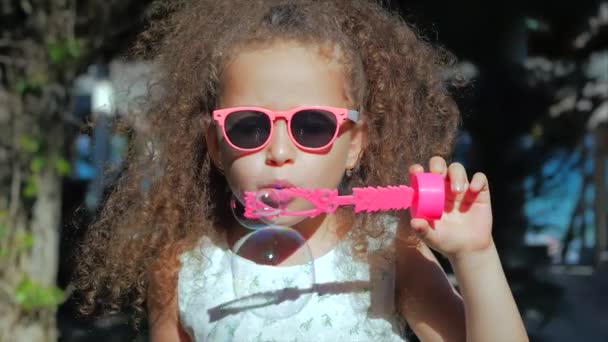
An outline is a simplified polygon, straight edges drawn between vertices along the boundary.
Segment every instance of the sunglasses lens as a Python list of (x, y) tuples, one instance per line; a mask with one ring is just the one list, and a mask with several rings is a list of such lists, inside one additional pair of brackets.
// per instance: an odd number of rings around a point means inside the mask
[(310, 148), (318, 148), (323, 147), (329, 144), (333, 138), (336, 132), (337, 124), (335, 116), (330, 112), (322, 110), (303, 110), (296, 113), (292, 118), (291, 125), (292, 134), (295, 140), (301, 145)]
[(245, 149), (253, 149), (262, 145), (269, 137), (271, 129), (271, 122), (267, 115), (258, 111), (237, 111), (229, 114), (226, 118), (224, 126), (226, 135), (230, 142), (237, 147)]

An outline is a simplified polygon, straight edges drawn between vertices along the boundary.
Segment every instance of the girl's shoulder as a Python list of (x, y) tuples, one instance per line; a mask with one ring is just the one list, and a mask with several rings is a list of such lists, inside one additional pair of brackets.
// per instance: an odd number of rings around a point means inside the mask
[(177, 296), (180, 319), (189, 319), (184, 314), (184, 308), (188, 308), (192, 299), (198, 296), (202, 292), (207, 292), (212, 285), (230, 269), (230, 258), (229, 251), (226, 244), (220, 239), (214, 239), (208, 236), (203, 236), (199, 240), (192, 248), (185, 251), (179, 256), (179, 260), (180, 264), (177, 273), (178, 277), (177, 288)]
[(183, 252), (179, 257), (180, 264), (178, 271), (178, 292), (194, 285), (198, 286), (202, 279), (207, 279), (210, 275), (224, 272), (230, 265), (230, 252), (225, 241), (207, 236), (203, 236), (199, 240), (193, 247)]
[(179, 259), (181, 265), (180, 270), (187, 266), (197, 265), (206, 269), (215, 260), (222, 257), (228, 253), (227, 243), (220, 238), (207, 236), (206, 235), (201, 237), (195, 245), (191, 248), (186, 250), (180, 254)]
[[(356, 240), (367, 242), (366, 251), (385, 251), (389, 252), (393, 249), (396, 236), (397, 236), (397, 231), (399, 220), (396, 216), (386, 214), (378, 217), (376, 219), (372, 220), (370, 226), (362, 228), (363, 232), (350, 231), (346, 238), (356, 244)], [(357, 236), (355, 236), (363, 233), (365, 238), (357, 238)], [(355, 245), (355, 250), (358, 250), (357, 245)]]

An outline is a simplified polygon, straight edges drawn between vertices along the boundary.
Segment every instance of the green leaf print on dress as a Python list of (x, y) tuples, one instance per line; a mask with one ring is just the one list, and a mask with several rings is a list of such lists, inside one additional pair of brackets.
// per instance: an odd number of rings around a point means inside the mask
[(310, 330), (312, 323), (312, 322), (314, 319), (315, 318), (310, 318), (310, 319), (300, 324), (300, 328), (305, 331), (308, 332)]

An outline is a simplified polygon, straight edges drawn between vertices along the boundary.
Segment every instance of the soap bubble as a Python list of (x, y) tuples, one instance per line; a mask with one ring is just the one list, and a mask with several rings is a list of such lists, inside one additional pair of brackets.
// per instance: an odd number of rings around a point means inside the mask
[[(269, 225), (284, 226), (292, 226), (309, 217), (316, 216), (322, 213), (326, 210), (333, 211), (330, 194), (323, 192), (319, 195), (313, 190), (308, 190), (313, 192), (312, 197), (313, 201), (309, 201), (306, 196), (309, 195), (306, 189), (300, 189), (296, 192), (279, 189), (264, 189), (254, 192), (252, 196), (247, 196), (248, 212), (254, 212), (260, 221), (265, 222)], [(318, 211), (315, 202), (321, 206)]]
[(232, 258), (233, 286), (236, 297), (241, 307), (246, 308), (258, 316), (271, 319), (281, 319), (296, 315), (307, 303), (311, 297), (315, 277), (313, 257), (306, 240), (295, 230), (287, 227), (275, 226), (268, 226), (251, 232), (235, 243)]
[(249, 218), (244, 215), (245, 211), (245, 208), (241, 201), (239, 200), (233, 195), (231, 198), (229, 203), (231, 211), (234, 217), (239, 224), (244, 227), (255, 230), (263, 228), (269, 226), (268, 222), (260, 218)]
[(263, 190), (255, 192), (255, 196), (254, 207), (250, 208), (265, 221), (269, 223), (275, 223), (280, 214), (287, 208), (288, 203), (280, 193), (275, 190), (272, 189), (268, 190)]

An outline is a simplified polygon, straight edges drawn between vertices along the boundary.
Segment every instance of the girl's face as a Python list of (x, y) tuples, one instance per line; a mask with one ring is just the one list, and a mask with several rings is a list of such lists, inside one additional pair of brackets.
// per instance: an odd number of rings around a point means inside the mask
[[(321, 55), (321, 50), (316, 46), (282, 42), (262, 49), (246, 49), (238, 54), (223, 74), (223, 89), (218, 108), (244, 107), (248, 106), (265, 108), (274, 111), (283, 111), (300, 106), (326, 106), (355, 109), (348, 100), (346, 79), (340, 64), (336, 59), (336, 52)], [(233, 192), (261, 190), (275, 186), (293, 186), (311, 188), (337, 188), (346, 169), (355, 167), (361, 151), (363, 140), (362, 121), (356, 124), (349, 122), (342, 124), (336, 140), (325, 150), (318, 152), (307, 152), (298, 148), (290, 138), (285, 120), (277, 119), (268, 145), (256, 152), (242, 152), (234, 149), (225, 141), (220, 128), (213, 124), (214, 129), (208, 129), (207, 142), (211, 158), (224, 173)], [(284, 225), (292, 225), (303, 219), (283, 217), (277, 222)], [(298, 210), (307, 205), (293, 201), (288, 209)]]

